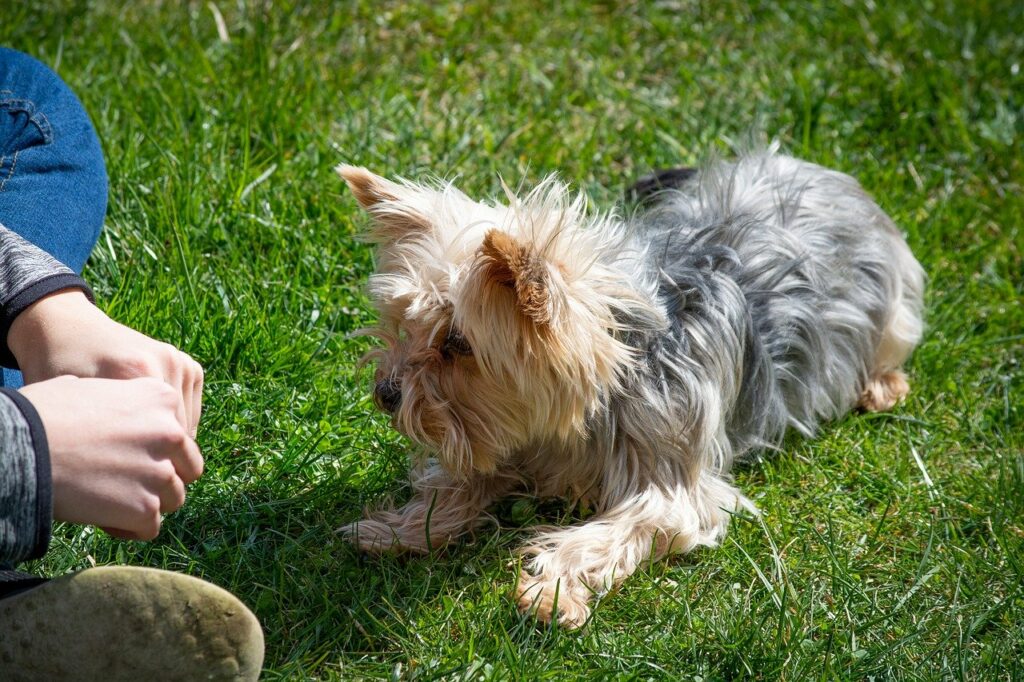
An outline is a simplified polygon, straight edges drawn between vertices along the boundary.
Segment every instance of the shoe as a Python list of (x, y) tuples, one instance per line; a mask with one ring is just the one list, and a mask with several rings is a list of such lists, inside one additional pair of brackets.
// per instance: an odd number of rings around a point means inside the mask
[(211, 680), (258, 680), (264, 653), (264, 637), (257, 618), (234, 595), (212, 584), (187, 575), (147, 568), (116, 566), (89, 569), (54, 579), (0, 600), (0, 680), (111, 682), (146, 680), (156, 682)]

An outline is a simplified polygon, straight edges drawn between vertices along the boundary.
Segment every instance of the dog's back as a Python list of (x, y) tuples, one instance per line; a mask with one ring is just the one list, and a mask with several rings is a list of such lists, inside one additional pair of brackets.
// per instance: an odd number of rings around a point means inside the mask
[(762, 410), (785, 412), (768, 419), (811, 432), (819, 420), (837, 416), (855, 406), (882, 376), (899, 368), (921, 336), (923, 272), (891, 220), (850, 176), (768, 150), (728, 162), (716, 162), (694, 176), (682, 173), (680, 186), (646, 196), (652, 208), (639, 219), (653, 242), (649, 252), (669, 280), (662, 292), (666, 300), (677, 300), (678, 285), (690, 286), (696, 270), (704, 277), (731, 280), (743, 295), (751, 327), (744, 364), (767, 363), (768, 382), (747, 366), (739, 404), (761, 403)]

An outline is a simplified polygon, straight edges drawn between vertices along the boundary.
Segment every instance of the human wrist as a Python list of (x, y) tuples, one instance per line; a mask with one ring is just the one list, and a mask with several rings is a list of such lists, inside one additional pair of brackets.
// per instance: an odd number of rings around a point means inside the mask
[(96, 309), (82, 289), (70, 288), (56, 291), (42, 297), (25, 308), (12, 322), (7, 337), (7, 346), (23, 371), (45, 360), (55, 340), (73, 331), (66, 326), (68, 320), (80, 317), (83, 313), (89, 315)]

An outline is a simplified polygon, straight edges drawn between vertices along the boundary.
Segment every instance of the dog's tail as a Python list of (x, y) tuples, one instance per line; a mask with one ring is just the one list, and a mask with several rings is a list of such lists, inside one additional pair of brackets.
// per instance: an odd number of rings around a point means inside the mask
[(642, 177), (626, 190), (626, 201), (631, 204), (644, 205), (650, 204), (656, 201), (658, 194), (667, 189), (681, 189), (697, 179), (698, 169), (690, 167), (676, 167), (678, 168), (660, 169)]

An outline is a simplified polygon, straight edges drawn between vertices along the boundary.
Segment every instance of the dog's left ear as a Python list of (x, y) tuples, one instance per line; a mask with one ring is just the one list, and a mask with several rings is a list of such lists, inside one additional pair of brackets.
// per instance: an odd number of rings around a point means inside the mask
[(397, 201), (400, 191), (400, 186), (382, 177), (375, 174), (363, 167), (341, 164), (334, 169), (345, 181), (362, 207), (368, 211), (383, 201)]
[(486, 234), (479, 252), (484, 265), (487, 280), (514, 291), (519, 309), (523, 314), (538, 324), (545, 325), (552, 321), (551, 283), (548, 265), (544, 258), (506, 232), (492, 228)]
[(373, 236), (376, 241), (393, 241), (410, 232), (428, 230), (430, 226), (428, 220), (403, 201), (403, 197), (409, 193), (408, 188), (373, 173), (363, 167), (341, 164), (334, 169), (345, 181), (362, 207), (375, 217)]

